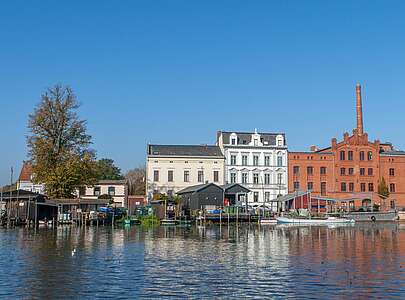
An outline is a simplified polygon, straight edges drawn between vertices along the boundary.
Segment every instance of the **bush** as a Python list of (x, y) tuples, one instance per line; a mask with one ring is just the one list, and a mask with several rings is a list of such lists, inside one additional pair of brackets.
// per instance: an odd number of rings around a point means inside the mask
[(139, 217), (139, 221), (140, 221), (142, 225), (147, 226), (159, 225), (160, 224), (160, 220), (157, 216), (153, 215), (149, 215), (145, 216), (141, 216)]

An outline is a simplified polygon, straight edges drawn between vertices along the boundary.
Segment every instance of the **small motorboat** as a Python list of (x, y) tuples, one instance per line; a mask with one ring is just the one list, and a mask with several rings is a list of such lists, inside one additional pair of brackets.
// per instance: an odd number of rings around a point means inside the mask
[(323, 224), (351, 224), (355, 223), (355, 220), (351, 219), (339, 218), (335, 217), (321, 218), (293, 218), (283, 217), (279, 217), (276, 219), (278, 224), (307, 224), (311, 225), (312, 224), (316, 225)]
[(161, 225), (176, 225), (177, 221), (173, 219), (162, 219), (160, 222)]
[(260, 219), (259, 222), (260, 225), (272, 225), (277, 224), (278, 220), (277, 222), (277, 219), (273, 218), (262, 218), (264, 219)]

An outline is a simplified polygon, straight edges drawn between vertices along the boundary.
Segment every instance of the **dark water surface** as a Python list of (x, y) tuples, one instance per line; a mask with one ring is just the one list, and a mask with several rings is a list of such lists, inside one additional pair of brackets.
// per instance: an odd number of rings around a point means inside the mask
[(29, 230), (23, 229), (0, 229), (0, 298), (84, 299), (103, 298), (239, 298), (308, 299), (405, 299), (405, 225), (393, 223), (389, 224), (362, 224), (346, 227), (307, 227), (273, 226), (263, 227), (243, 225), (239, 227), (215, 226), (200, 228), (195, 226), (187, 228), (172, 227), (142, 228), (137, 226), (129, 228), (93, 227), (82, 228), (72, 227), (60, 227), (54, 230), (50, 229)]

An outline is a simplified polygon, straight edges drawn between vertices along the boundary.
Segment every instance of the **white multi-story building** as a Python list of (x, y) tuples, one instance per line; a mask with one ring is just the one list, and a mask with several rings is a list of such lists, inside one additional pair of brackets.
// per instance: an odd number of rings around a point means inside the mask
[(261, 205), (264, 203), (275, 211), (278, 205), (272, 201), (280, 195), (284, 195), (288, 193), (288, 188), (287, 147), (284, 133), (258, 133), (255, 129), (255, 132), (235, 132), (219, 131), (217, 134), (217, 144), (222, 150), (225, 156), (225, 183), (238, 183), (246, 187), (252, 191), (248, 196), (248, 203)]
[(224, 167), (225, 159), (221, 151), (220, 147), (212, 145), (148, 145), (146, 176), (147, 178), (147, 195), (149, 200), (153, 199), (153, 195), (158, 194), (164, 194), (171, 196), (183, 189), (190, 186), (211, 182), (220, 185), (224, 185)]

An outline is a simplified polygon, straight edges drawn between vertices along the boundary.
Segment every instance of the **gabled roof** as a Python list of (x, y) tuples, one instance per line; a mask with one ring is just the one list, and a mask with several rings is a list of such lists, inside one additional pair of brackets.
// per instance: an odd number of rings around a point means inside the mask
[(126, 184), (126, 180), (124, 179), (122, 180), (100, 180), (95, 184), (98, 185), (124, 185)]
[(221, 187), (213, 183), (205, 183), (207, 184), (203, 184), (191, 186), (183, 189), (177, 192), (177, 194), (181, 194), (197, 192), (202, 190), (212, 185), (222, 189)]
[(28, 162), (23, 162), (23, 165), (21, 169), (19, 177), (19, 181), (31, 181), (32, 171), (32, 165)]
[(148, 145), (148, 156), (185, 156), (206, 157), (204, 156), (211, 157), (224, 157), (221, 150), (219, 146), (211, 145)]
[(238, 192), (246, 193), (251, 192), (249, 189), (240, 184), (236, 183), (232, 183), (230, 184), (226, 184), (221, 186), (225, 193), (229, 192), (234, 193), (240, 193)]

